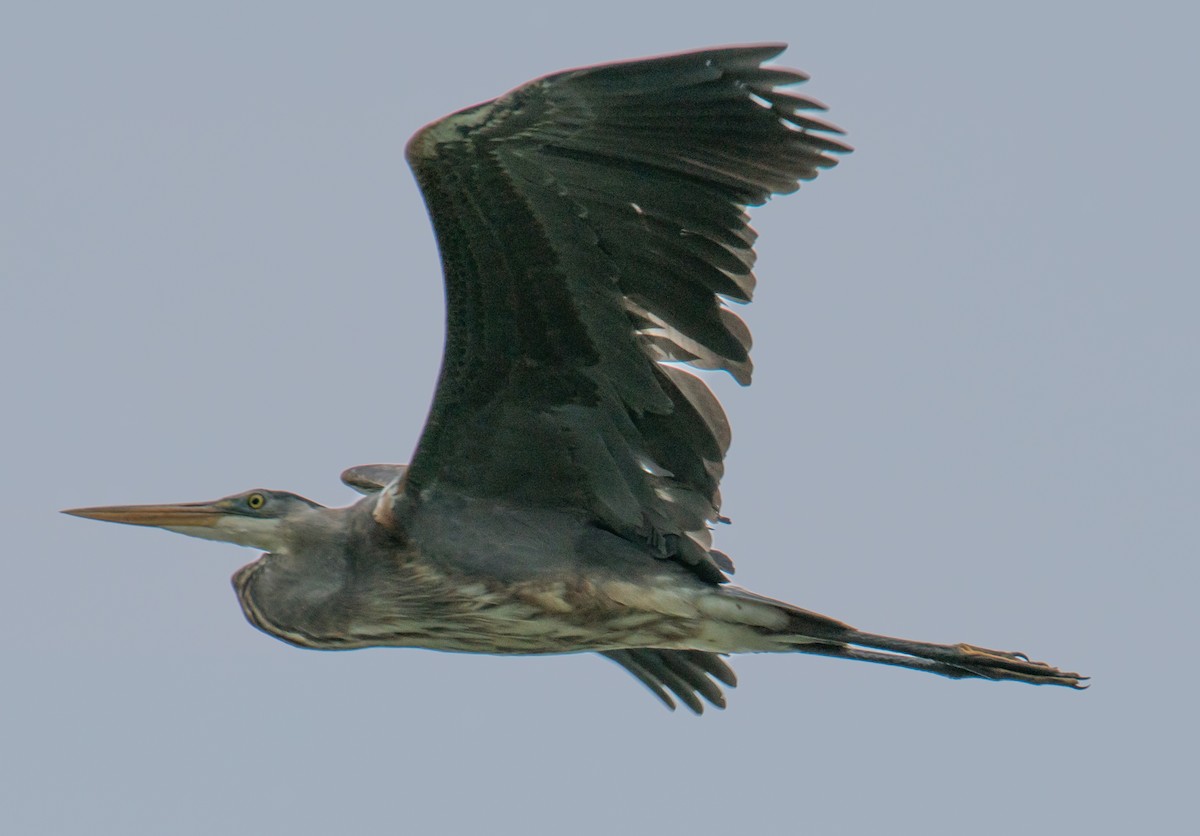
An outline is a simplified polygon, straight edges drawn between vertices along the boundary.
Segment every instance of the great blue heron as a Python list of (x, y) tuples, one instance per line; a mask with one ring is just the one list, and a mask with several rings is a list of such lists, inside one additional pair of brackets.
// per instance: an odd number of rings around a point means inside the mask
[[(1082, 678), (1012, 652), (918, 642), (862, 632), (836, 620), (728, 584), (731, 560), (711, 547), (710, 526), (720, 522), (718, 486), (731, 433), (723, 411), (705, 383), (679, 366), (726, 371), (743, 384), (750, 383), (749, 330), (723, 302), (751, 299), (754, 236), (744, 209), (795, 189), (850, 148), (835, 138), (841, 130), (810, 115), (823, 105), (778, 89), (807, 79), (798, 71), (762, 66), (785, 47), (759, 45), (708, 50), (557, 73), (430, 124), (415, 134), (406, 149), (437, 233), (445, 274), (448, 336), (436, 396), (411, 464), (352, 467), (341, 478), (367, 496), (346, 508), (327, 508), (291, 493), (257, 489), (208, 503), (83, 508), (65, 512), (104, 521), (151, 526), (268, 551), (232, 577), (242, 609), (251, 624), (293, 645), (325, 649), (401, 646), (500, 654), (599, 652), (626, 668), (672, 709), (673, 695), (699, 714), (706, 701), (724, 707), (719, 683), (736, 684), (723, 653), (792, 651), (893, 665), (944, 675), (1082, 687)], [(382, 344), (374, 364), (390, 377), (395, 371)]]

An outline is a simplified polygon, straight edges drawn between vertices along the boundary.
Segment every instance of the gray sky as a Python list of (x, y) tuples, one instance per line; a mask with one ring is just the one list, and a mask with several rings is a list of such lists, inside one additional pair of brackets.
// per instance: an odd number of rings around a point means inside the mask
[[(453, 832), (609, 834), (623, 832), (993, 833), (1162, 831), (1181, 820), (1194, 792), (1196, 666), (1185, 640), (1196, 631), (1200, 341), (1197, 337), (1195, 20), (1089, 4), (846, 5), (787, 2), (567, 5), (512, 0), (482, 9), (427, 3), (414, 15), (395, 4), (222, 4), (39, 4), (0, 13), (0, 358), (5, 386), (2, 494), (0, 831), (54, 834)], [(758, 210), (760, 293), (745, 315), (755, 333), (756, 385), (716, 384), (735, 426), (718, 545), (737, 559), (739, 583), (878, 632), (1017, 649), (1095, 677), (1090, 692), (964, 682), (804, 656), (741, 657), (729, 711), (670, 715), (616, 666), (596, 658), (499, 659), (396, 650), (314, 654), (273, 641), (245, 624), (226, 578), (254, 553), (168, 534), (63, 518), (56, 509), (87, 504), (208, 499), (256, 486), (289, 489), (332, 505), (352, 499), (336, 478), (345, 465), (407, 459), (427, 411), (443, 339), (440, 270), (424, 209), (402, 159), (402, 144), (419, 125), (555, 69), (703, 46), (764, 40), (790, 41), (784, 63), (812, 73), (806, 92), (825, 101), (858, 150), (812, 186)]]

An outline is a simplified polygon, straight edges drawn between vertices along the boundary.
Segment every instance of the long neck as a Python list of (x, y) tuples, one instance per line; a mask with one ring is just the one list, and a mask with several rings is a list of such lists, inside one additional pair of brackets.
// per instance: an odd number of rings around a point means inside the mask
[(349, 636), (349, 618), (355, 594), (352, 578), (356, 576), (357, 555), (351, 552), (350, 543), (362, 543), (360, 530), (370, 519), (371, 502), (369, 498), (349, 507), (316, 509), (292, 521), (284, 540), (284, 548), (242, 568), (232, 579), (246, 618), (258, 628), (287, 642), (305, 647), (332, 648), (345, 646)]

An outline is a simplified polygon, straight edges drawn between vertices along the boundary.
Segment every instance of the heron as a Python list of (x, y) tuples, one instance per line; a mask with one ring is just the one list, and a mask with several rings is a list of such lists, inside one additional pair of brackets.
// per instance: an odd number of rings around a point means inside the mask
[[(489, 654), (599, 653), (626, 669), (670, 709), (678, 701), (697, 713), (726, 704), (722, 687), (737, 685), (726, 655), (755, 652), (794, 652), (901, 667), (948, 677), (1085, 687), (1084, 678), (1011, 651), (915, 641), (861, 631), (841, 621), (732, 584), (733, 561), (713, 546), (712, 531), (723, 521), (719, 488), (732, 433), (722, 408), (699, 372), (726, 372), (742, 385), (751, 383), (750, 331), (730, 306), (751, 301), (755, 236), (746, 211), (815, 177), (850, 149), (840, 128), (820, 117), (826, 106), (794, 91), (808, 75), (768, 63), (784, 51), (783, 43), (715, 48), (553, 73), (422, 127), (405, 148), (435, 231), (444, 270), (447, 339), (434, 399), (410, 462), (348, 468), (341, 479), (364, 496), (346, 507), (330, 508), (290, 492), (257, 489), (201, 503), (88, 507), (64, 512), (96, 520), (152, 527), (264, 551), (231, 578), (246, 619), (257, 628), (294, 646), (327, 650), (387, 646)], [(371, 364), (390, 382), (400, 364), (381, 340)]]

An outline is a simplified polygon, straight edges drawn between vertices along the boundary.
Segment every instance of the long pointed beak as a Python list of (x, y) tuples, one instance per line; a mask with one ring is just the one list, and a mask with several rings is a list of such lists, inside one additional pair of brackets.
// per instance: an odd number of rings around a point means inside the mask
[(213, 527), (228, 514), (217, 502), (196, 503), (89, 507), (63, 510), (62, 513), (90, 519), (134, 525), (158, 527)]

